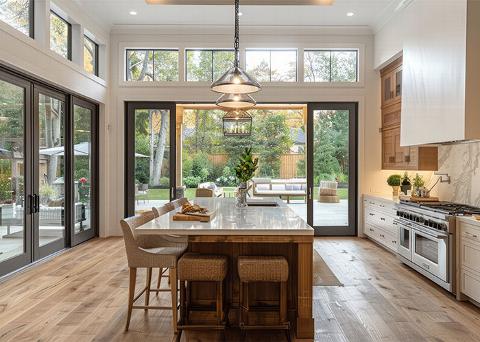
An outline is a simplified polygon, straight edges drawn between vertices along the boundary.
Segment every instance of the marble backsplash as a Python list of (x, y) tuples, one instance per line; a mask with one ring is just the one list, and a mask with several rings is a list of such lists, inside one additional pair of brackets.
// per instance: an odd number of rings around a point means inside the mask
[(444, 183), (438, 184), (437, 189), (438, 194), (441, 199), (480, 207), (480, 142), (473, 142), (469, 143), (463, 143), (452, 145), (439, 146), (439, 172), (443, 172), (448, 173), (451, 177), (451, 184)]

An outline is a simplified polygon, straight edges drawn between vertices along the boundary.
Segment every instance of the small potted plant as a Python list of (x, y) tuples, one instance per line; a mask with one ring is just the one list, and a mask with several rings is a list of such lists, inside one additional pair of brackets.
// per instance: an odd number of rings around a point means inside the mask
[(407, 172), (405, 172), (402, 178), (401, 185), (401, 190), (406, 196), (408, 192), (408, 191), (412, 189), (412, 184), (409, 176)]
[(417, 173), (413, 180), (413, 194), (417, 197), (422, 197), (422, 191), (425, 185), (425, 182), (422, 176), (421, 176)]
[(393, 195), (394, 197), (398, 197), (399, 195), (399, 191), (401, 183), (402, 178), (401, 175), (395, 174), (390, 176), (389, 176), (387, 180), (387, 184), (392, 187), (393, 191)]

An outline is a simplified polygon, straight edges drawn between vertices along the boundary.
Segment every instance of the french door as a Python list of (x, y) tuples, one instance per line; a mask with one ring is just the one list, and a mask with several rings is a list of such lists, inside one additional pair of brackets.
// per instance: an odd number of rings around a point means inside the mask
[(75, 245), (96, 235), (96, 203), (97, 194), (96, 133), (97, 111), (95, 105), (45, 86), (41, 86), (28, 79), (0, 70), (0, 276), (4, 275), (67, 247)]
[(357, 159), (357, 103), (350, 103), (325, 102), (321, 103), (308, 103), (307, 132), (307, 186), (308, 190), (307, 211), (307, 221), (315, 229), (315, 235), (352, 236), (356, 235)]
[(145, 210), (149, 210), (154, 206), (159, 206), (174, 199), (176, 195), (176, 160), (175, 156), (176, 146), (176, 104), (172, 102), (128, 102), (126, 106), (126, 140), (125, 153), (126, 181), (125, 188), (126, 192), (125, 215), (130, 216)]

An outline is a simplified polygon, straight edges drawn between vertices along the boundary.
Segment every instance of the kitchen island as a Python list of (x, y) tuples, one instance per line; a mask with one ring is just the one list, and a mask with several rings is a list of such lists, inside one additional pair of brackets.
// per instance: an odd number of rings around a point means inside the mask
[[(229, 307), (229, 321), (232, 326), (238, 325), (239, 297), (239, 281), (237, 273), (237, 257), (245, 255), (283, 255), (289, 263), (288, 302), (288, 316), (295, 332), (296, 338), (313, 339), (314, 333), (314, 324), (312, 310), (313, 253), (313, 229), (300, 217), (280, 200), (277, 201), (278, 206), (251, 206), (241, 209), (235, 208), (235, 198), (198, 198), (194, 202), (215, 212), (215, 217), (209, 222), (173, 221), (174, 210), (136, 229), (136, 234), (151, 234), (188, 236), (188, 251), (209, 254), (220, 254), (229, 256), (229, 271), (226, 282), (225, 297)], [(273, 304), (278, 298), (278, 286), (269, 283), (252, 284), (251, 293), (253, 303)], [(200, 304), (206, 304), (215, 301), (214, 287), (203, 284), (196, 284), (192, 291), (191, 301)], [(271, 323), (274, 317), (252, 312), (250, 318), (261, 323)]]

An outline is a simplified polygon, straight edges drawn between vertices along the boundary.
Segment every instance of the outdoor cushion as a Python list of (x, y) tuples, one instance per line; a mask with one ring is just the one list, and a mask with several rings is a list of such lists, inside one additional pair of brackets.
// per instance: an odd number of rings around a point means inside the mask
[(287, 190), (286, 189), (284, 184), (272, 184), (272, 190), (283, 191)]
[(303, 196), (307, 193), (305, 191), (297, 190), (285, 190), (281, 191), (275, 190), (260, 190), (262, 191), (257, 191), (257, 193), (256, 194), (260, 196), (280, 196), (284, 195), (297, 196)]
[(269, 178), (253, 178), (252, 181), (256, 184), (269, 184), (271, 183), (271, 179)]
[(286, 184), (285, 187), (286, 190), (302, 190), (301, 185), (302, 184)]
[(268, 184), (257, 184), (256, 187), (257, 190), (270, 190), (270, 185)]

